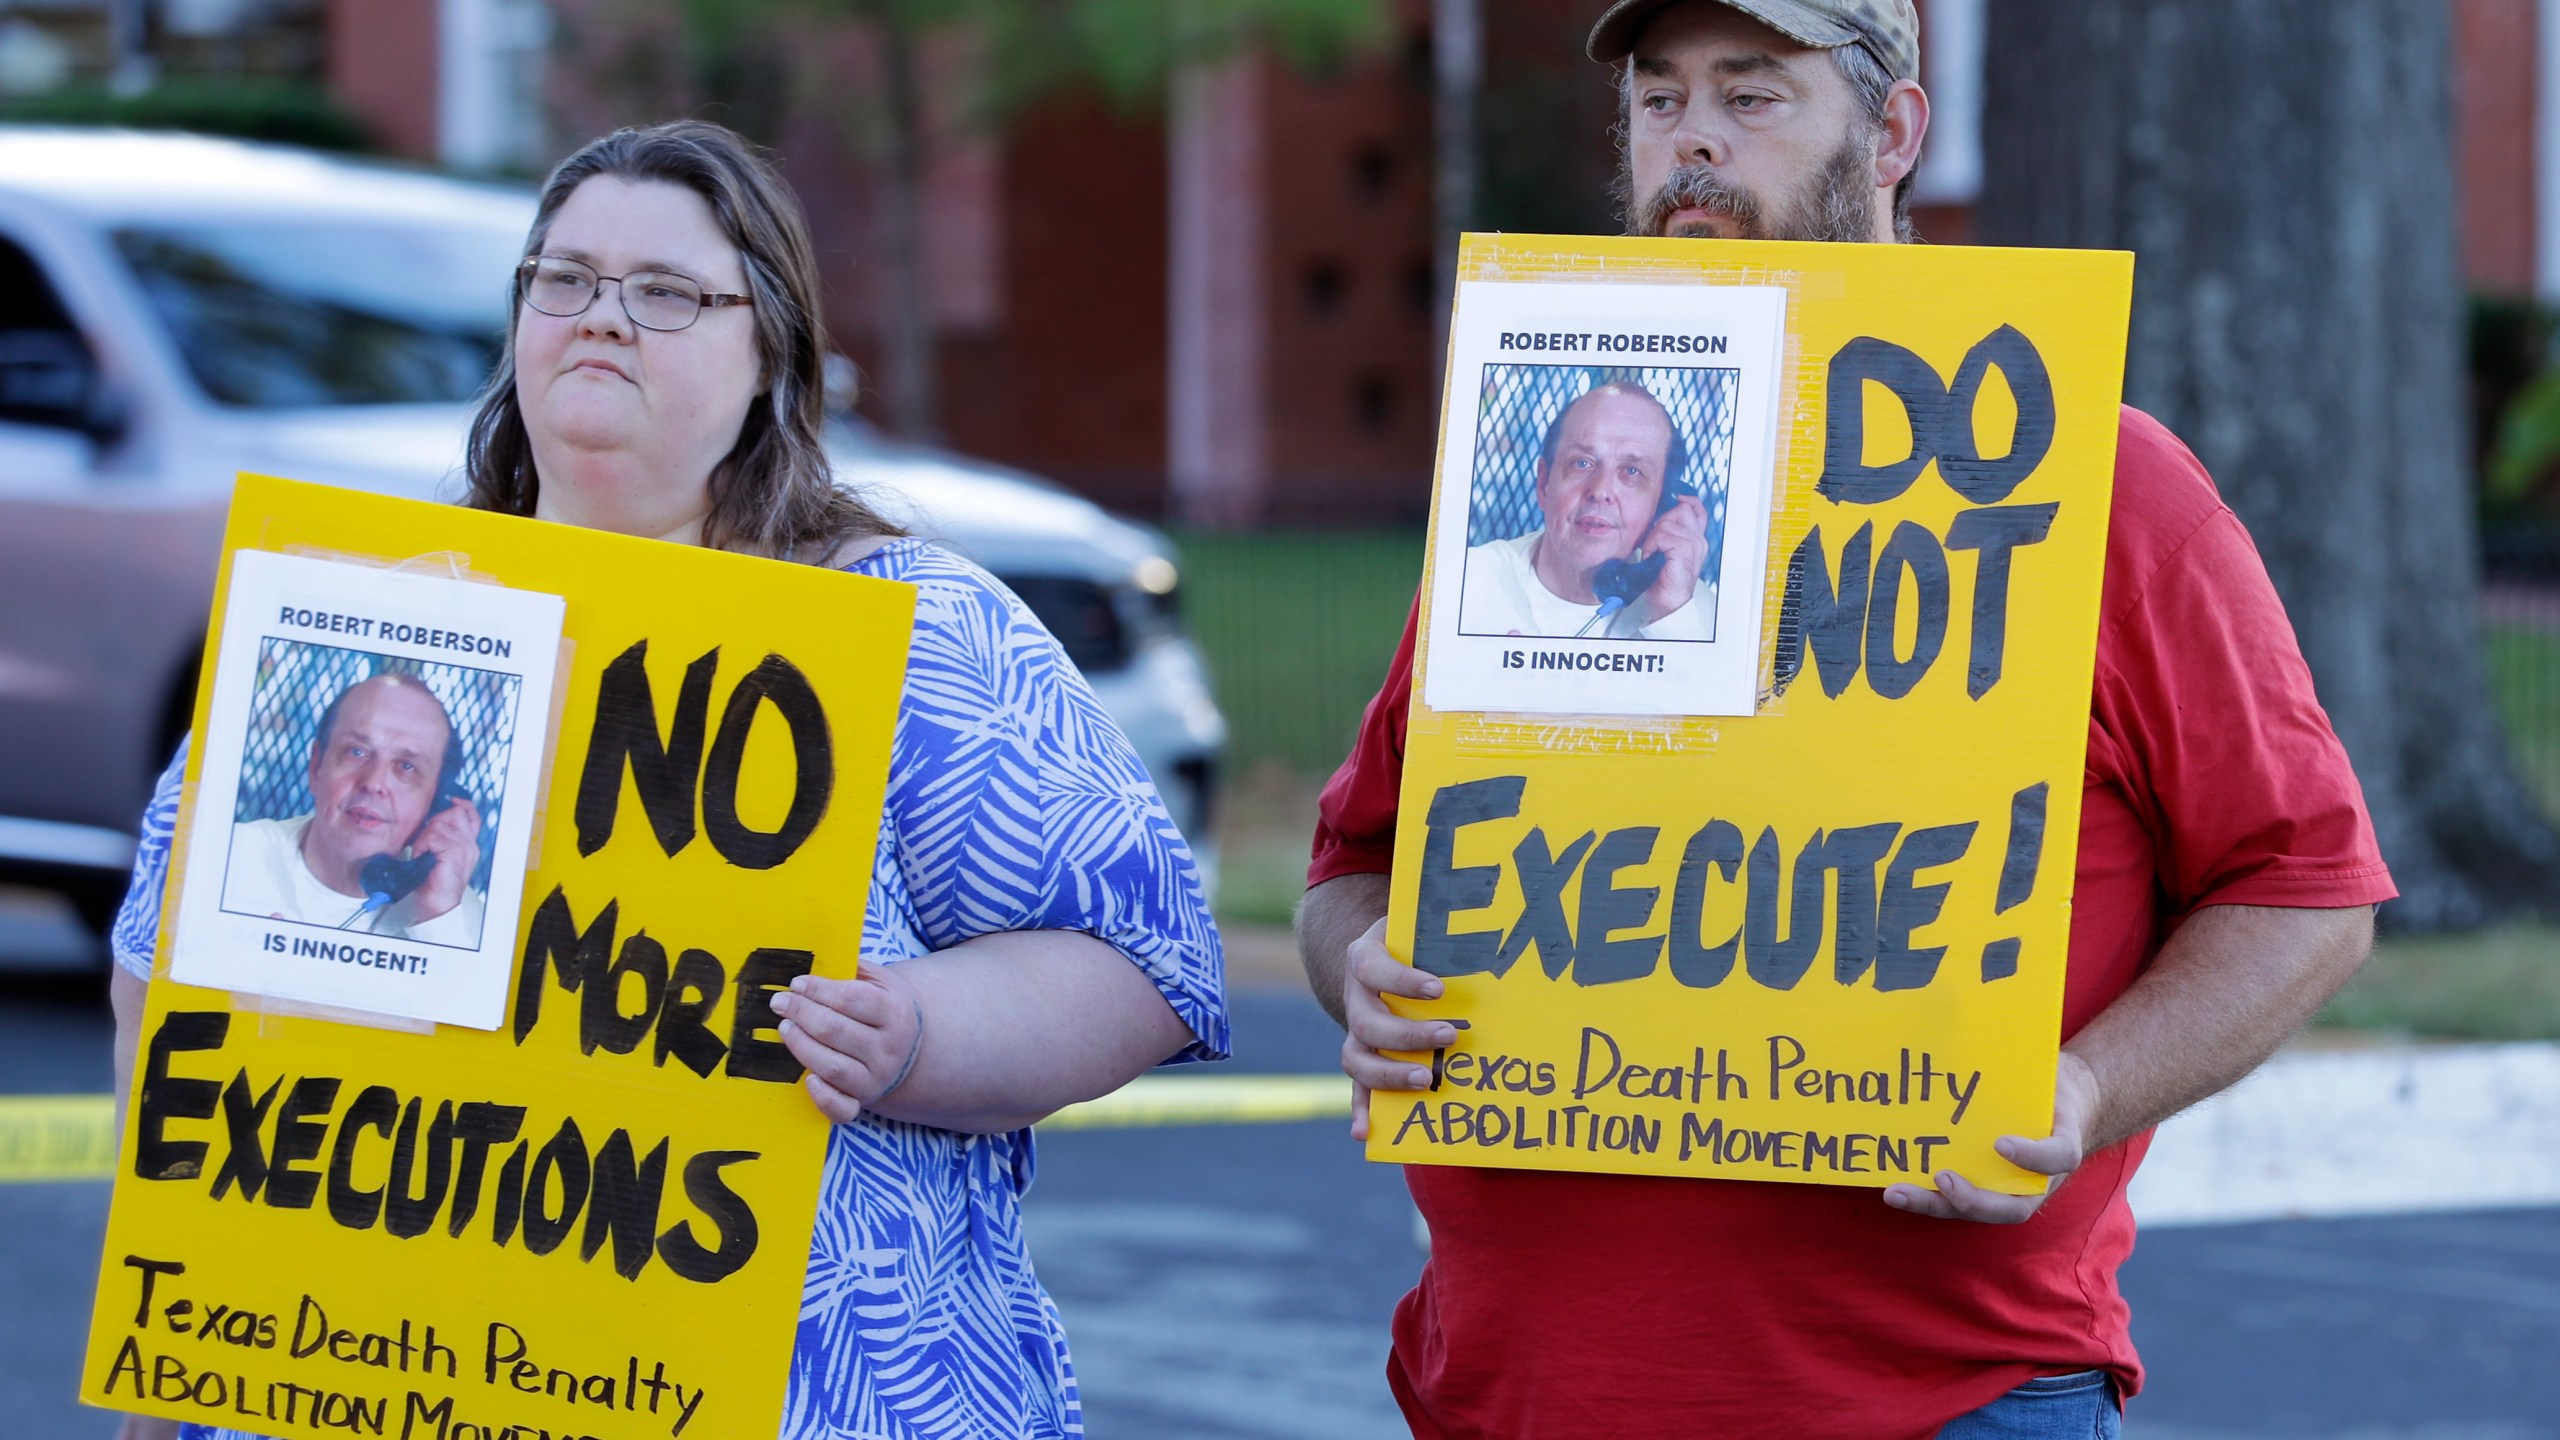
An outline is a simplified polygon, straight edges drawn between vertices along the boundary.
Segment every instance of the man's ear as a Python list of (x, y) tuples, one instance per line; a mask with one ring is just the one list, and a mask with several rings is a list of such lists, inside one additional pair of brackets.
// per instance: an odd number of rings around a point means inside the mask
[(1885, 102), (1883, 128), (1875, 159), (1875, 182), (1878, 189), (1891, 190), (1918, 167), (1930, 116), (1929, 103), (1925, 92), (1915, 81), (1896, 81)]

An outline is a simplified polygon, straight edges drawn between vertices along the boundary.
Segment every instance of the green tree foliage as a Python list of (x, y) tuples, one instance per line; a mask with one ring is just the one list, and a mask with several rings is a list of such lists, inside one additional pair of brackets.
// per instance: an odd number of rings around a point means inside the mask
[(303, 145), (319, 149), (363, 153), (377, 148), (365, 126), (316, 86), (290, 82), (171, 80), (137, 94), (120, 95), (98, 86), (72, 87), (0, 103), (0, 121), (184, 131)]
[(1259, 42), (1299, 71), (1323, 71), (1383, 40), (1388, 16), (1378, 0), (800, 0), (804, 3), (851, 11), (901, 5), (959, 13), (940, 23), (960, 25), (980, 40), (987, 65), (979, 114), (997, 124), (1056, 92), (1091, 86), (1118, 105), (1131, 108), (1159, 102), (1171, 77), (1187, 66), (1226, 59)]

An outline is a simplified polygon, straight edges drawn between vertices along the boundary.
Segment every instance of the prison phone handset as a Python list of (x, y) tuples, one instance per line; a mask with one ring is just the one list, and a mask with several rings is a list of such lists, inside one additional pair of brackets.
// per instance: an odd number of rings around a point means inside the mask
[[(439, 860), (436, 851), (415, 851), (417, 837), (415, 833), (399, 852), (379, 854), (368, 859), (360, 867), (359, 882), (367, 898), (359, 915), (385, 909), (410, 895), (431, 875)], [(439, 790), (434, 804), (422, 820), (417, 833), (422, 834), (427, 823), (466, 795), (458, 783), (447, 781)]]
[[(1659, 579), (1669, 557), (1667, 551), (1658, 551), (1641, 559), (1613, 558), (1602, 562), (1591, 571), (1590, 584), (1600, 604), (1598, 609), (1575, 638), (1585, 637), (1646, 594)], [(1674, 508), (1687, 490), (1666, 485), (1644, 536), (1638, 541), (1639, 549), (1650, 537), (1653, 526)]]

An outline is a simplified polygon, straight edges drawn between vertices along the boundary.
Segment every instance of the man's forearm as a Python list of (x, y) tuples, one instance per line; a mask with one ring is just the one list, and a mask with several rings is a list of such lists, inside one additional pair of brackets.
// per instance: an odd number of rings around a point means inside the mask
[(1388, 912), (1389, 877), (1383, 874), (1351, 874), (1326, 881), (1309, 889), (1298, 909), (1294, 926), (1301, 959), (1316, 999), (1338, 1024), (1346, 1024), (1343, 995), (1347, 947)]
[(2321, 910), (2218, 905), (2197, 911), (2178, 927), (2144, 975), (2071, 1040), (2066, 1050), (2090, 1066), (2100, 1101), (2084, 1141), (2091, 1152), (2136, 1134), (2230, 1085), (2257, 1067), (2319, 1010), (2371, 954), (2372, 907)]

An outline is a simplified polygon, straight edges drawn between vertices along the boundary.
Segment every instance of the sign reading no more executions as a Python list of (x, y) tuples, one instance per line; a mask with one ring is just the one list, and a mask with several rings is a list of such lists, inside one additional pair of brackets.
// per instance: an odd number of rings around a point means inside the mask
[[(914, 604), (912, 587), (658, 542), (285, 482), (244, 477), (227, 532), (223, 583), (250, 556), (374, 556), (449, 551), (505, 587), (561, 597), (557, 702), (520, 716), (483, 652), (422, 657), (345, 627), (317, 636), (282, 607), (215, 614), (209, 657), (251, 656), (252, 676), (214, 672), (195, 720), (197, 735), (221, 734), (220, 696), (254, 711), (228, 758), (198, 746), (180, 819), (185, 873), (227, 866), (282, 827), (331, 824), (338, 745), (391, 758), (422, 691), (443, 707), (456, 747), (438, 781), (478, 811), (501, 804), (507, 774), (538, 778), (530, 860), (496, 858), (472, 885), (522, 888), (521, 922), (507, 931), (497, 1028), (373, 1025), (170, 978), (197, 940), (171, 902), (144, 1021), (81, 1392), (90, 1403), (298, 1439), (353, 1433), (467, 1440), (519, 1433), (598, 1438), (769, 1435), (778, 1430), (828, 1131), (775, 1030), (767, 998), (800, 973), (853, 974)], [(333, 914), (298, 913), (287, 889), (246, 902), (224, 885), (223, 917), (287, 941), (249, 954), (282, 970), (360, 965), (366, 951), (441, 956), (385, 908), (324, 897)], [(411, 821), (381, 784), (354, 799), (361, 823)], [(211, 785), (235, 814), (223, 828), (198, 826)], [(396, 988), (413, 972), (372, 966), (371, 984)]]
[[(2131, 257), (2112, 253), (1472, 236), (1465, 241), (1388, 931), (1391, 952), (1446, 979), (1444, 999), (1397, 1009), (1469, 1022), (1452, 1048), (1423, 1056), (1431, 1088), (1372, 1097), (1370, 1156), (1383, 1160), (1883, 1186), (1953, 1168), (1986, 1187), (2028, 1194), (2044, 1183), (1996, 1156), (1996, 1137), (2049, 1131), (2091, 680), (2129, 301)], [(1670, 564), (1627, 574), (1626, 560), (1658, 549)]]

